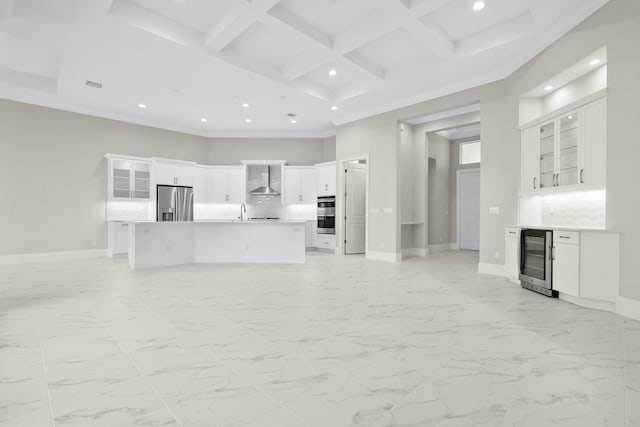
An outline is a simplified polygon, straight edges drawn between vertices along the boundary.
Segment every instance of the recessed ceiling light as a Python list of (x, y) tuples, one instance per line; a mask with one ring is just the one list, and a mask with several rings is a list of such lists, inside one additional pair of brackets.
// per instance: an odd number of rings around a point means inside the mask
[(244, 103), (243, 102), (242, 107), (247, 108), (249, 108), (250, 105), (248, 103)]
[(600, 64), (600, 59), (596, 59), (598, 58), (591, 60), (589, 64), (592, 66), (594, 66)]
[(480, 11), (485, 8), (485, 2), (483, 1), (476, 1), (473, 6), (473, 10), (476, 11)]
[(573, 116), (571, 115), (567, 117), (569, 120), (573, 119)]
[(297, 123), (297, 120), (293, 119), (291, 121), (292, 125), (293, 124)]
[(246, 123), (250, 123), (253, 121), (249, 118), (248, 118), (246, 119), (245, 120)]
[(547, 86), (543, 89), (546, 91), (550, 91), (554, 89), (554, 87), (550, 85)]
[(338, 107), (334, 105), (334, 106), (331, 107), (331, 110), (334, 111), (338, 110)]
[(143, 109), (147, 108), (146, 104), (140, 103), (138, 105), (139, 108)]
[(206, 123), (207, 121), (207, 119), (205, 118), (201, 118), (201, 122)]
[(335, 76), (337, 75), (337, 71), (334, 69), (330, 69), (329, 71), (329, 75), (331, 76)]

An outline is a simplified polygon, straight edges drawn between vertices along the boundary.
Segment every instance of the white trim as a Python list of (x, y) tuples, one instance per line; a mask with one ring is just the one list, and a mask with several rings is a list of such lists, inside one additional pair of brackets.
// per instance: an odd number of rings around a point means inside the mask
[(449, 250), (460, 250), (459, 246), (458, 244), (454, 242), (455, 243), (450, 243), (450, 247)]
[(404, 248), (406, 249), (402, 249), (401, 254), (402, 258), (416, 256), (423, 257), (427, 255), (427, 251), (429, 251), (425, 248)]
[(509, 278), (508, 270), (506, 266), (501, 264), (478, 263), (478, 273), (483, 274), (498, 276), (502, 277)]
[(365, 257), (366, 259), (382, 261), (391, 262), (399, 262), (401, 259), (401, 254), (397, 253), (382, 252), (366, 251)]
[(584, 106), (597, 100), (607, 96), (607, 89), (605, 88), (562, 107), (545, 114), (535, 119), (520, 125), (518, 129), (522, 131), (535, 126), (540, 125), (556, 117), (570, 112), (576, 109)]
[(614, 310), (617, 314), (636, 320), (640, 321), (640, 301), (620, 296), (617, 299)]
[(107, 257), (107, 249), (94, 249), (92, 250), (62, 251), (56, 252), (33, 253), (29, 254), (20, 254), (0, 256), (0, 265), (5, 265), (31, 263), (46, 262), (83, 259)]
[(433, 253), (443, 252), (452, 250), (452, 245), (455, 245), (455, 243), (442, 243), (444, 244), (440, 244), (428, 245), (428, 253), (432, 254)]
[(559, 292), (558, 298), (573, 304), (587, 308), (600, 310), (605, 311), (614, 312), (615, 305), (613, 302), (598, 300), (587, 298), (575, 296)]
[[(481, 168), (464, 168), (462, 169), (458, 169), (456, 175), (456, 241), (455, 243), (458, 250), (461, 246), (461, 232), (460, 234), (461, 227), (460, 223), (461, 219), (460, 210), (461, 203), (460, 202), (460, 196), (461, 192), (460, 189), (461, 175), (463, 174), (478, 173), (480, 180)], [(477, 219), (480, 220), (480, 218)]]
[[(345, 242), (347, 238), (346, 233), (346, 223), (344, 219), (346, 215), (346, 203), (345, 196), (337, 196), (340, 195), (345, 195), (346, 191), (345, 182), (345, 176), (346, 172), (342, 172), (343, 168), (346, 168), (346, 164), (355, 161), (365, 160), (366, 164), (365, 207), (365, 254), (368, 259), (368, 252), (367, 247), (369, 240), (369, 228), (370, 218), (369, 214), (370, 198), (370, 170), (371, 170), (369, 153), (349, 158), (344, 158), (339, 160), (319, 163), (315, 166), (329, 165), (335, 162), (336, 168), (336, 210), (339, 202), (340, 210), (341, 214), (336, 225), (341, 227), (336, 229), (336, 236), (340, 230), (341, 239), (338, 241), (337, 250), (339, 255), (346, 255), (346, 247)], [(401, 258), (400, 253), (397, 258), (394, 262), (398, 262)]]

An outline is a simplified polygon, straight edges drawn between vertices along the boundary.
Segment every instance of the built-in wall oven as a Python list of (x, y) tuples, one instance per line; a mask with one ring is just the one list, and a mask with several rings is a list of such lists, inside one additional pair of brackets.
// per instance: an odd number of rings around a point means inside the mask
[(324, 234), (335, 235), (335, 196), (319, 196), (317, 203), (317, 234)]
[(548, 230), (530, 229), (522, 229), (520, 243), (520, 272), (519, 277), (522, 287), (554, 298), (558, 296), (558, 292), (553, 290), (552, 281), (552, 248), (553, 244), (552, 235), (552, 231)]

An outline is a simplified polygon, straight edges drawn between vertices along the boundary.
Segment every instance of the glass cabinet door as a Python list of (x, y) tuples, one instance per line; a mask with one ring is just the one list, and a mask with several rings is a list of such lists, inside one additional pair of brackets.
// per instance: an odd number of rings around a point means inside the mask
[(578, 130), (579, 118), (578, 113), (574, 112), (563, 116), (560, 120), (559, 151), (559, 166), (558, 175), (556, 179), (556, 185), (560, 186), (569, 185), (574, 185), (578, 183)]
[(555, 168), (555, 122), (550, 122), (540, 127), (540, 188), (554, 187)]
[(131, 198), (131, 164), (127, 161), (115, 160), (113, 163), (113, 180), (112, 184), (113, 192), (112, 197), (119, 198)]
[(133, 198), (139, 198), (146, 199), (150, 198), (150, 168), (149, 164), (143, 163), (134, 163), (133, 166)]

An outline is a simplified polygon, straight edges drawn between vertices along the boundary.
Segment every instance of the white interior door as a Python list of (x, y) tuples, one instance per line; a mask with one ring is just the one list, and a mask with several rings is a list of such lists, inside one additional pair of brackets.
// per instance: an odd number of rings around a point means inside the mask
[(367, 164), (349, 163), (345, 168), (345, 186), (346, 190), (345, 199), (345, 254), (358, 254), (365, 253), (366, 221), (366, 186)]
[(479, 250), (479, 234), (480, 212), (480, 169), (459, 170), (458, 181), (458, 240), (460, 249), (473, 250)]

